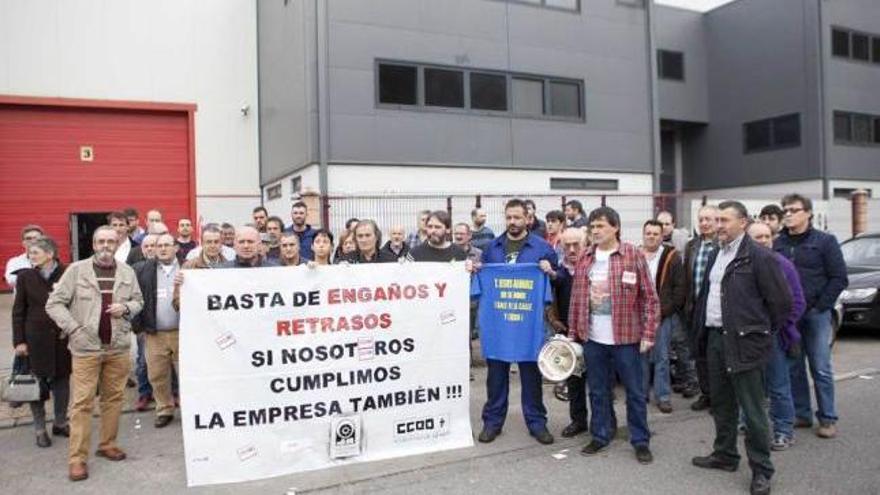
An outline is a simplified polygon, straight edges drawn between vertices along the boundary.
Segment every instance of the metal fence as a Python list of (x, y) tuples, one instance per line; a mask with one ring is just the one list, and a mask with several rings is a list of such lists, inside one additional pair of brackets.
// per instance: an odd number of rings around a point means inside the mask
[[(369, 218), (375, 220), (383, 232), (396, 225), (401, 225), (409, 232), (416, 232), (419, 213), (424, 210), (446, 210), (454, 223), (463, 222), (470, 223), (472, 209), (479, 207), (487, 213), (487, 224), (497, 235), (504, 231), (504, 203), (513, 198), (529, 199), (535, 202), (538, 216), (543, 220), (546, 213), (552, 210), (564, 210), (564, 204), (570, 200), (579, 200), (587, 213), (600, 206), (607, 205), (617, 210), (621, 218), (621, 238), (637, 243), (640, 239), (643, 222), (664, 210), (677, 212), (678, 226), (694, 233), (696, 212), (700, 205), (707, 203), (716, 204), (725, 199), (737, 199), (743, 202), (754, 216), (765, 204), (777, 203), (782, 195), (757, 195), (732, 198), (681, 196), (664, 194), (646, 195), (533, 195), (526, 194), (483, 195), (388, 195), (329, 196), (322, 201), (323, 215), (333, 233), (342, 231), (347, 220), (351, 218)], [(832, 233), (842, 240), (852, 237), (852, 208), (850, 199), (814, 200), (814, 226)], [(869, 199), (868, 232), (880, 231), (880, 199)]]

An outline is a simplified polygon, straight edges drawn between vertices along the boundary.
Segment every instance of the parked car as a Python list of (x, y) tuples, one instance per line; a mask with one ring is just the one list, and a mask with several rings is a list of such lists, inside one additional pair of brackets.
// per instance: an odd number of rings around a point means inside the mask
[(840, 322), (842, 327), (860, 328), (880, 330), (880, 298), (878, 298), (878, 289), (880, 289), (880, 233), (873, 233), (859, 236), (841, 243), (841, 249), (847, 266), (849, 285), (840, 295), (837, 302), (842, 311)]

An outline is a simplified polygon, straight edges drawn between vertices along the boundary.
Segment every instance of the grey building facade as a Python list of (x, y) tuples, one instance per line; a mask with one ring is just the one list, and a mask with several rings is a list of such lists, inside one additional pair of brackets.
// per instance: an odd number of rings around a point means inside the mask
[(515, 192), (520, 185), (509, 172), (531, 171), (535, 190), (555, 192), (552, 183), (580, 191), (679, 193), (766, 185), (815, 184), (825, 196), (834, 194), (835, 181), (880, 181), (880, 2), (873, 0), (738, 0), (703, 14), (669, 7), (642, 0), (348, 0), (274, 1), (258, 2), (261, 181), (265, 191), (286, 201), (288, 188), (307, 187), (323, 192), (348, 191), (379, 176), (389, 180), (431, 168), (442, 169), (449, 179), (430, 182), (456, 191), (458, 173), (478, 191), (485, 176), (511, 182), (507, 190)]

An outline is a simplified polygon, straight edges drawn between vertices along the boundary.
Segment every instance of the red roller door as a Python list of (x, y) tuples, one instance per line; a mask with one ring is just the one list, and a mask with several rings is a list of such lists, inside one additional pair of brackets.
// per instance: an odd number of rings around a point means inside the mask
[(92, 101), (12, 97), (0, 95), (0, 259), (4, 265), (7, 259), (21, 252), (19, 232), (23, 224), (34, 223), (42, 226), (59, 243), (62, 259), (69, 260), (71, 236), (69, 222), (72, 213), (113, 211), (132, 205), (140, 211), (142, 219), (147, 209), (159, 207), (170, 229), (174, 230), (177, 219), (186, 216), (195, 219), (193, 132), (194, 105)]

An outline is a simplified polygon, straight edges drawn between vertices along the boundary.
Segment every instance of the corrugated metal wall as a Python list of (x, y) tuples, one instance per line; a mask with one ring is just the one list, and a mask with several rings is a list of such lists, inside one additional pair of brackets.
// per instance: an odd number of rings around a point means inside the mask
[[(58, 242), (63, 260), (68, 261), (71, 243), (69, 224), (70, 213), (103, 212), (134, 206), (144, 215), (147, 209), (159, 207), (173, 232), (178, 218), (190, 215), (189, 125), (187, 112), (77, 108), (30, 105), (0, 105), (0, 259), (4, 265), (7, 259), (21, 252), (19, 230), (26, 223), (38, 223)], [(82, 146), (90, 146), (93, 151), (93, 161), (84, 161), (81, 157)]]

